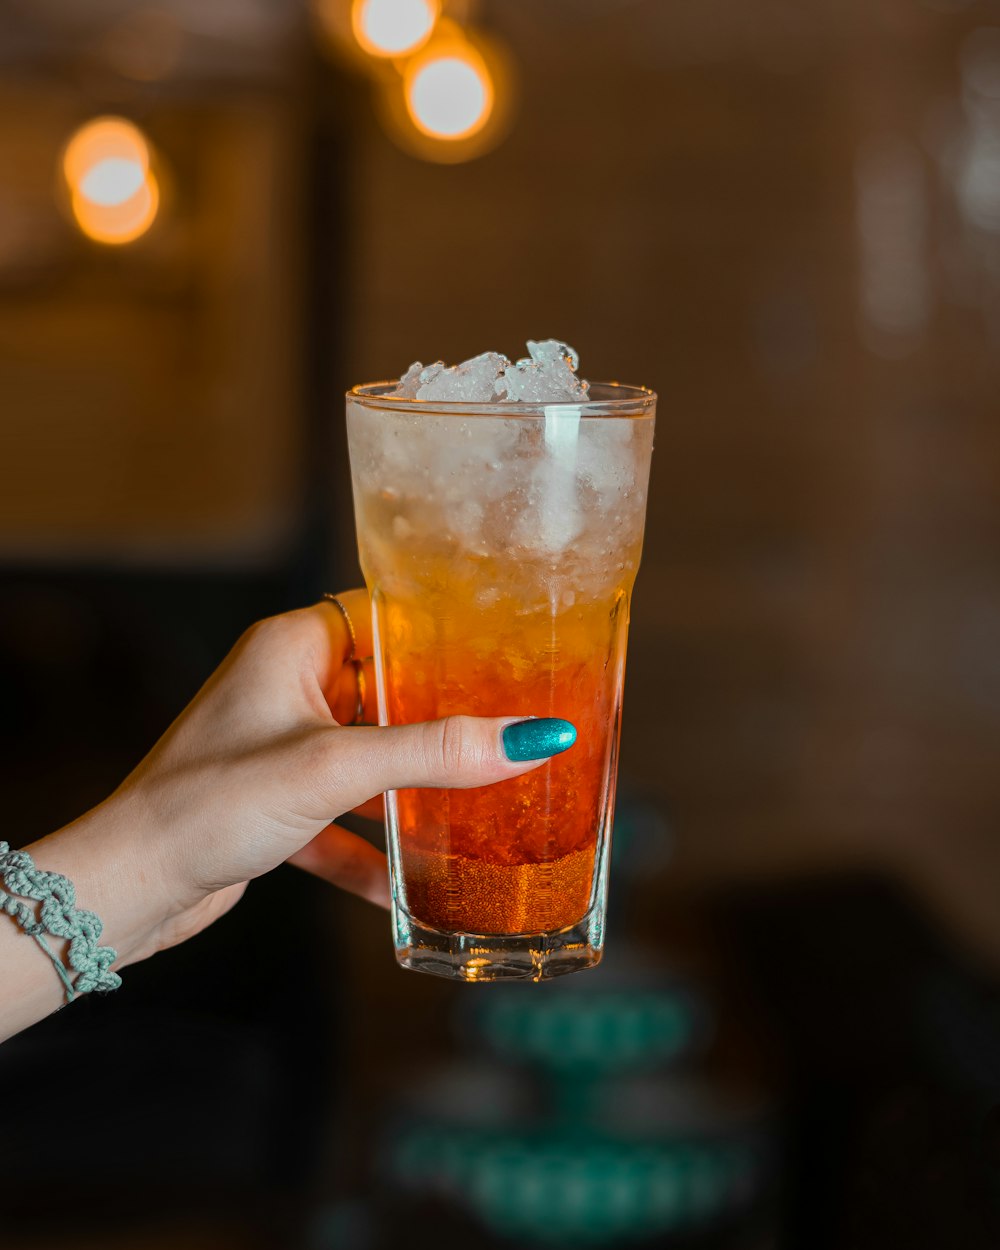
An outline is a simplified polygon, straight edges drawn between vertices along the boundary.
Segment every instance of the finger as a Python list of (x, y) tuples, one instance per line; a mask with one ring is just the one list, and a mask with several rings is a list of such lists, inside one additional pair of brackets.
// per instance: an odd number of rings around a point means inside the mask
[(328, 700), (334, 718), (340, 725), (377, 724), (378, 718), (374, 663), (372, 659), (362, 661), (348, 661), (342, 667)]
[(334, 680), (334, 686), (327, 696), (327, 700), (334, 718), (339, 724), (347, 726), (362, 723), (364, 686), (363, 666), (360, 661), (347, 660)]
[(386, 857), (366, 840), (333, 823), (287, 861), (291, 864), (378, 905), (388, 908), (390, 900)]
[[(577, 731), (566, 721), (551, 719), (452, 717), (436, 721), (404, 726), (320, 729), (305, 747), (309, 787), (318, 812), (341, 813), (386, 790), (412, 787), (465, 788), (480, 786), (519, 776), (574, 745)], [(525, 758), (524, 739), (531, 739), (532, 758)], [(504, 730), (509, 730), (505, 748)]]
[(323, 600), (317, 606), (330, 620), (330, 626), (340, 646), (340, 654), (345, 658), (367, 659), (373, 654), (371, 612), (370, 600), (366, 589), (357, 588), (337, 593), (335, 597), (342, 606), (343, 610), (328, 599)]
[(384, 821), (385, 816), (384, 799), (383, 795), (379, 794), (372, 798), (365, 801), (352, 810), (355, 814), (364, 818), (381, 822)]

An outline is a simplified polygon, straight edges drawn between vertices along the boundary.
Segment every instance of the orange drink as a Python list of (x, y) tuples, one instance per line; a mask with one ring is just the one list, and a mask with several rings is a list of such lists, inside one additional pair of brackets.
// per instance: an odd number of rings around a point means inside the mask
[(594, 965), (602, 951), (629, 603), (641, 549), (656, 397), (640, 388), (593, 385), (585, 403), (480, 405), (392, 398), (389, 385), (357, 388), (348, 395), (348, 428), (361, 563), (372, 598), (380, 719), (385, 724), (413, 723), (450, 715), (557, 717), (574, 723), (577, 744), (525, 775), (476, 790), (402, 790), (387, 796), (387, 830), (397, 954), (403, 965), (467, 980), (546, 977)]

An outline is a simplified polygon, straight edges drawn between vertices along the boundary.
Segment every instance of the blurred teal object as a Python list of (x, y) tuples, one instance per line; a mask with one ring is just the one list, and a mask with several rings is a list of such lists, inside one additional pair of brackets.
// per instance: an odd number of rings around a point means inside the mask
[(583, 1076), (660, 1068), (701, 1049), (711, 1032), (711, 1016), (706, 1004), (679, 978), (661, 970), (642, 951), (619, 942), (613, 945), (601, 966), (585, 978), (528, 986), (491, 986), (488, 992), (458, 1003), (459, 1025), (508, 1062), (540, 1064), (557, 1076), (572, 1073)]
[[(388, 1169), (401, 1189), (423, 1197), (436, 1196), (462, 1207), (493, 1233), (522, 1245), (562, 1244), (615, 1245), (686, 1230), (695, 1231), (744, 1210), (760, 1192), (767, 1174), (768, 1154), (754, 1117), (735, 1104), (724, 1106), (707, 1091), (702, 1098), (684, 1081), (680, 1116), (671, 1114), (677, 1090), (657, 1099), (652, 1089), (637, 1091), (644, 1097), (653, 1094), (654, 1115), (632, 1129), (620, 1115), (615, 1123), (572, 1126), (542, 1118), (515, 1124), (472, 1123), (475, 1113), (468, 1103), (449, 1117), (451, 1073), (438, 1088), (439, 1115), (413, 1118), (397, 1126), (387, 1158)], [(482, 1068), (481, 1077), (489, 1085), (490, 1073)]]
[(696, 1003), (682, 993), (639, 988), (634, 991), (622, 990), (531, 999), (500, 998), (498, 993), (480, 1007), (480, 1026), (487, 1042), (499, 1055), (519, 1061), (536, 1061), (553, 1068), (616, 1070), (631, 1065), (655, 1066), (672, 1061), (693, 1047), (703, 1031), (704, 1021)]

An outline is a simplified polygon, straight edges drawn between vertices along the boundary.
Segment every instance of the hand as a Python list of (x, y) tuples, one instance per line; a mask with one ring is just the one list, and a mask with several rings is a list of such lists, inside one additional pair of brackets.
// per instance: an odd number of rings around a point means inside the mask
[[(131, 944), (118, 937), (121, 966), (190, 937), (235, 905), (249, 881), (287, 860), (381, 905), (389, 904), (385, 857), (365, 840), (330, 821), (386, 790), (414, 786), (475, 787), (525, 773), (543, 761), (512, 763), (503, 752), (500, 730), (514, 719), (457, 718), (397, 728), (344, 727), (357, 710), (358, 678), (351, 656), (371, 656), (370, 613), (366, 591), (340, 595), (356, 632), (354, 643), (342, 613), (331, 602), (262, 621), (246, 633), (207, 684), (125, 783), (98, 811), (97, 833), (106, 852), (110, 838), (117, 849), (116, 881), (144, 880), (148, 887), (145, 928), (138, 924)], [(375, 683), (369, 659), (364, 674), (366, 719), (373, 719)], [(76, 832), (86, 846), (88, 821)]]

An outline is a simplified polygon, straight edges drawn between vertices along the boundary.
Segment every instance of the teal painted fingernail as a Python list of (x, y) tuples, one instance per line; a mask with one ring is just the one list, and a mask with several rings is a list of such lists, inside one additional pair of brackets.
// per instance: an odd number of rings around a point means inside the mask
[(547, 758), (566, 750), (576, 742), (577, 732), (572, 723), (559, 718), (536, 718), (513, 723), (503, 728), (502, 737), (504, 752), (510, 761), (520, 762)]

